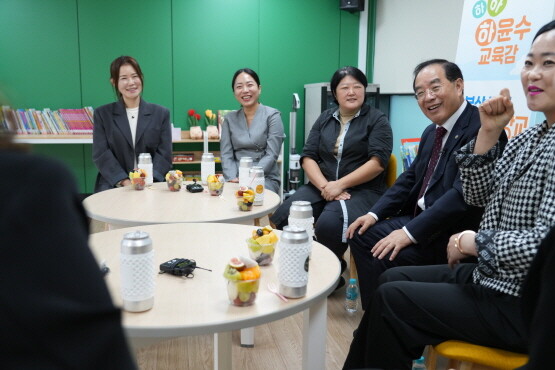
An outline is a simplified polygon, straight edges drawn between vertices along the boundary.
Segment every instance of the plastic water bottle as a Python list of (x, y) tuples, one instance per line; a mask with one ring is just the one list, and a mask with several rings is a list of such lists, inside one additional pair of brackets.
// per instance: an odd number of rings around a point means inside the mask
[(425, 360), (423, 356), (418, 359), (413, 361), (412, 370), (425, 370), (426, 368), (425, 364)]
[(347, 287), (346, 290), (345, 308), (348, 313), (353, 313), (357, 312), (358, 308), (358, 300), (359, 292), (356, 279), (351, 278)]

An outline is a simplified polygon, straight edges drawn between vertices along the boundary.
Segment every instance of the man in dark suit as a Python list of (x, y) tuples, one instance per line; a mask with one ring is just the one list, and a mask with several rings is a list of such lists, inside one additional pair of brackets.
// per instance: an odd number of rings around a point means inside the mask
[[(422, 111), (432, 122), (423, 132), (417, 157), (408, 170), (403, 173), (366, 215), (360, 217), (349, 226), (347, 234), (358, 272), (362, 304), (364, 310), (377, 287), (380, 274), (388, 268), (406, 265), (420, 265), (446, 263), (446, 246), (450, 235), (468, 229), (477, 229), (483, 209), (469, 206), (464, 202), (458, 169), (454, 156), (455, 151), (475, 137), (480, 127), (478, 109), (465, 101), (464, 94), (464, 83), (462, 73), (457, 65), (442, 59), (432, 59), (420, 64), (415, 68), (413, 86), (415, 96)], [(505, 144), (507, 139), (503, 133)]]

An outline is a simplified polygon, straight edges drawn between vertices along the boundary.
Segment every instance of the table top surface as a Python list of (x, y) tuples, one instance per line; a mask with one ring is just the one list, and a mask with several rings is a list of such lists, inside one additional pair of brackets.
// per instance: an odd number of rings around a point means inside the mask
[[(267, 289), (268, 282), (280, 285), (277, 278), (279, 251), (278, 243), (273, 263), (268, 266), (262, 266), (259, 292), (253, 305), (239, 308), (230, 304), (227, 293), (227, 280), (222, 276), (230, 257), (241, 255), (249, 256), (246, 241), (255, 227), (246, 225), (210, 223), (183, 223), (140, 226), (140, 230), (149, 233), (153, 243), (156, 267), (166, 261), (176, 258), (194, 259), (199, 267), (210, 268), (212, 272), (196, 269), (192, 279), (165, 274), (157, 274), (154, 305), (151, 310), (140, 313), (123, 312), (123, 324), (131, 337), (165, 337), (195, 335), (229, 331), (258, 325), (286, 317), (309, 308), (315, 301), (326, 298), (333, 290), (340, 272), (340, 262), (330, 250), (317, 242), (313, 242), (309, 268), (309, 276), (306, 296), (284, 302)], [(124, 228), (90, 235), (90, 247), (98, 261), (105, 261), (110, 270), (106, 278), (109, 289), (115, 304), (121, 307), (120, 278), (120, 244), (124, 234), (138, 228)]]
[(211, 196), (204, 185), (205, 191), (201, 193), (190, 193), (185, 188), (185, 183), (179, 192), (169, 192), (166, 182), (156, 183), (140, 191), (135, 190), (130, 186), (112, 189), (93, 194), (85, 199), (83, 203), (89, 217), (99, 221), (115, 225), (132, 226), (166, 223), (201, 222), (241, 222), (260, 218), (273, 212), (280, 205), (280, 198), (275, 192), (265, 189), (263, 205), (253, 206), (251, 211), (240, 211), (234, 193), (240, 186), (236, 183), (225, 183), (223, 192), (221, 196)]

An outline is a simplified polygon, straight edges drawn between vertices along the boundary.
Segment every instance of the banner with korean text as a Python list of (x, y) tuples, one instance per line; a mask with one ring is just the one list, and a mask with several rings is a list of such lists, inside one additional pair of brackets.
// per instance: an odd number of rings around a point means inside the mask
[(511, 121), (505, 129), (509, 138), (516, 136), (528, 127), (544, 120), (543, 114), (528, 111), (520, 79), (520, 72), (524, 64), (524, 60), (530, 48), (533, 37), (539, 28), (553, 19), (555, 5), (553, 0), (465, 0), (463, 10), (456, 58), (456, 62), (462, 70), (465, 81), (465, 97), (470, 104), (478, 105), (492, 96), (498, 95), (501, 88), (509, 88), (515, 108), (515, 115)]

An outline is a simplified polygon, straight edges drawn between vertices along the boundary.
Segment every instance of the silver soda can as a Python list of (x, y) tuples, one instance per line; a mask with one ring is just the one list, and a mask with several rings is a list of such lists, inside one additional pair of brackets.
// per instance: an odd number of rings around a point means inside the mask
[(140, 153), (139, 155), (137, 167), (146, 171), (147, 176), (145, 181), (146, 185), (152, 185), (153, 183), (153, 169), (152, 158), (150, 154), (151, 153)]
[(239, 186), (248, 186), (249, 184), (249, 172), (253, 165), (253, 161), (252, 157), (241, 157), (239, 165), (238, 173), (239, 177)]
[(308, 279), (309, 264), (312, 242), (307, 233), (304, 229), (293, 226), (285, 226), (281, 235), (278, 245), (279, 254), (278, 259), (278, 270), (279, 292), (285, 296), (291, 298), (299, 298), (306, 295)]
[(213, 153), (203, 153), (201, 159), (201, 180), (202, 184), (206, 185), (207, 183), (207, 177), (210, 175), (214, 175), (215, 173), (215, 161)]
[(265, 180), (263, 168), (258, 166), (253, 166), (249, 172), (249, 181), (250, 185), (247, 185), (253, 189), (254, 189), (255, 197), (253, 205), (255, 206), (259, 206), (263, 204), (264, 196), (265, 184)]
[(148, 310), (153, 307), (155, 286), (155, 275), (154, 252), (151, 240), (148, 233), (140, 231), (136, 231), (125, 234), (121, 243), (120, 256), (121, 290), (123, 302), (123, 309), (132, 312), (139, 312)]
[(297, 227), (305, 229), (311, 239), (314, 235), (314, 220), (312, 210), (311, 203), (307, 201), (293, 201), (290, 210), (288, 221), (288, 225)]

